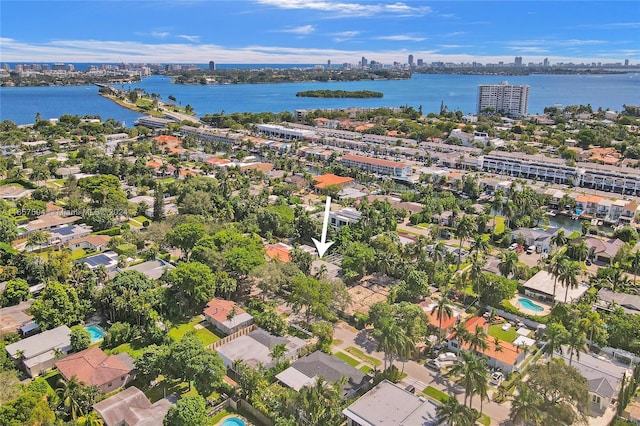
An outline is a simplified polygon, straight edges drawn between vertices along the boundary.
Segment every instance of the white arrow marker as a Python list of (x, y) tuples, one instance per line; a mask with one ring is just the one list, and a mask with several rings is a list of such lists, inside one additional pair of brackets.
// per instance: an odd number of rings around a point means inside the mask
[(329, 218), (331, 201), (331, 197), (327, 196), (322, 230), (321, 241), (319, 241), (312, 237), (312, 239), (318, 251), (319, 257), (323, 257), (325, 253), (334, 242), (326, 242), (326, 234), (327, 236)]

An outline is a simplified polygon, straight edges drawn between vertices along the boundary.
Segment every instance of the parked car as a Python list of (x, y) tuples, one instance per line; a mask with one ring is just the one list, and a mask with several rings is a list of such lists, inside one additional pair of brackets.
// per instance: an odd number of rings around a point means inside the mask
[(450, 361), (452, 362), (457, 360), (457, 357), (455, 353), (451, 352), (446, 352), (441, 354), (440, 354), (437, 359), (439, 362), (443, 362)]
[(415, 387), (413, 385), (409, 385), (404, 389), (407, 391), (413, 394), (415, 394)]
[(509, 246), (509, 250), (513, 250), (512, 251), (517, 249), (518, 247), (518, 243), (513, 243)]
[(489, 383), (491, 385), (495, 386), (499, 386), (502, 381), (503, 381), (504, 377), (503, 373), (501, 372), (494, 372), (491, 377)]
[(527, 254), (532, 254), (536, 252), (536, 247), (533, 245), (532, 245), (528, 247), (526, 251)]
[(430, 359), (426, 361), (425, 365), (426, 367), (436, 371), (440, 371), (441, 367), (441, 365), (437, 360), (433, 359)]
[(592, 264), (591, 260), (587, 259), (586, 261), (585, 259), (585, 265), (587, 266), (591, 266)]

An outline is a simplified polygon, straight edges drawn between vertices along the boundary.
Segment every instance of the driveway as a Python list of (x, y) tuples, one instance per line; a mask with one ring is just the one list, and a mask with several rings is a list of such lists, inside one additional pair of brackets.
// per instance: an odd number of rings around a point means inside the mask
[[(437, 372), (429, 370), (425, 366), (414, 361), (409, 361), (404, 364), (396, 360), (393, 365), (407, 373), (407, 377), (400, 382), (402, 386), (413, 385), (419, 392), (430, 386), (456, 397), (460, 402), (464, 402), (464, 391)], [(380, 360), (384, 361), (384, 354), (376, 350), (377, 344), (368, 330), (358, 330), (343, 322), (338, 322), (334, 328), (335, 349), (344, 350), (350, 346), (358, 348), (367, 354)], [(509, 424), (508, 419), (510, 408), (510, 402), (499, 404), (492, 401), (484, 401), (483, 412), (490, 417), (492, 425), (504, 425)], [(480, 410), (480, 399), (476, 396), (473, 401), (473, 407)], [(489, 391), (490, 399), (493, 391)]]

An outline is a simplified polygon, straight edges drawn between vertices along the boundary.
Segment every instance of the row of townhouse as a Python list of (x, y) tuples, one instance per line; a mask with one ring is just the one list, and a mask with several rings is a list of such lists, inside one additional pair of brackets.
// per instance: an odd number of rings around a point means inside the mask
[(490, 172), (545, 181), (601, 190), (608, 192), (633, 195), (640, 195), (640, 170), (636, 169), (580, 162), (575, 166), (568, 165), (564, 159), (552, 158), (541, 155), (529, 155), (517, 153), (495, 151), (489, 154), (478, 157), (478, 168)]
[(210, 142), (217, 142), (232, 145), (239, 144), (242, 139), (246, 137), (244, 134), (231, 131), (228, 129), (223, 129), (206, 126), (198, 127), (186, 126), (182, 126), (181, 131), (186, 135), (191, 135), (197, 138), (201, 141)]
[(412, 172), (412, 168), (408, 163), (361, 156), (350, 154), (346, 154), (341, 157), (340, 162), (346, 167), (353, 167), (368, 171), (377, 174), (391, 176), (397, 178), (407, 178)]
[(589, 195), (581, 194), (575, 197), (576, 205), (576, 214), (584, 214), (588, 216), (593, 216), (607, 220), (612, 222), (631, 223), (638, 214), (638, 204), (632, 201), (621, 199), (613, 200), (595, 195)]

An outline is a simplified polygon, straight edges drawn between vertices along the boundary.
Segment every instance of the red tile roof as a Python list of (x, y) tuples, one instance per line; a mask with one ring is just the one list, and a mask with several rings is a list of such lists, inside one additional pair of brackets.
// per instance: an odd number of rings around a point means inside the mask
[(235, 315), (245, 313), (246, 311), (238, 306), (235, 302), (227, 300), (215, 298), (208, 302), (207, 306), (203, 311), (206, 316), (211, 318), (220, 323), (224, 323), (227, 320), (230, 313), (235, 306)]
[(155, 137), (154, 140), (164, 145), (167, 144), (180, 144), (181, 140), (178, 138), (174, 136), (168, 135), (162, 135)]
[(118, 380), (132, 371), (121, 359), (114, 355), (107, 356), (99, 347), (95, 346), (69, 356), (56, 362), (55, 365), (65, 379), (68, 380), (75, 375), (80, 382), (92, 385), (101, 386), (118, 379), (117, 386), (125, 383)]
[(291, 261), (290, 255), (291, 249), (283, 244), (277, 243), (279, 244), (269, 244), (265, 246), (266, 251), (266, 255), (271, 259), (277, 258), (282, 262), (287, 263)]
[(316, 188), (321, 189), (325, 188), (332, 185), (343, 185), (354, 181), (354, 179), (349, 177), (345, 177), (339, 176), (332, 174), (326, 174), (314, 177), (314, 181), (317, 182), (315, 186)]

